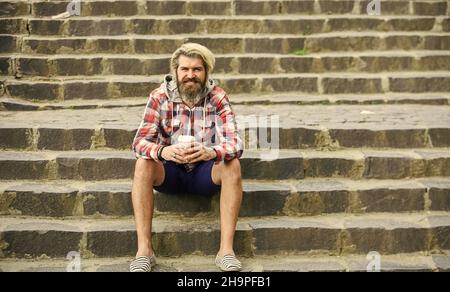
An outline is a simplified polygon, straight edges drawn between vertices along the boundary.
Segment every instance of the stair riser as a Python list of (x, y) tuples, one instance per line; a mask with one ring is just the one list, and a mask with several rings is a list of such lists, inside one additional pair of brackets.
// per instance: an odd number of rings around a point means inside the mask
[[(444, 176), (450, 176), (450, 157), (442, 157), (418, 159), (404, 157), (381, 157), (368, 154), (365, 159), (339, 158), (282, 158), (271, 161), (266, 161), (254, 158), (245, 158), (241, 159), (243, 179), (294, 179), (328, 177), (346, 177), (356, 179), (366, 178), (387, 179), (395, 179), (413, 177)], [(110, 158), (104, 157), (92, 158), (60, 157), (55, 160), (37, 159), (19, 161), (12, 159), (3, 158), (0, 162), (0, 179), (61, 179), (98, 180), (128, 178), (132, 177), (135, 162), (134, 158)]]
[[(264, 93), (301, 91), (306, 94), (318, 94), (321, 87), (323, 94), (351, 94), (404, 93), (446, 92), (450, 92), (450, 77), (390, 77), (384, 82), (381, 77), (365, 78), (325, 77), (321, 78), (315, 77), (281, 77), (240, 79), (236, 77), (227, 79), (217, 79), (218, 83), (229, 94), (244, 93)], [(146, 96), (154, 89), (160, 86), (159, 79), (154, 81), (100, 81), (80, 82), (74, 81), (59, 83), (51, 82), (40, 82), (14, 83), (7, 80), (5, 86), (9, 97), (31, 100), (60, 100), (83, 99), (112, 99), (116, 98)], [(388, 88), (383, 87), (383, 83), (388, 83)]]
[[(193, 2), (179, 1), (117, 1), (111, 2), (101, 1), (83, 2), (81, 6), (81, 16), (106, 16), (159, 15), (257, 15), (295, 14), (366, 14), (367, 6), (367, 1), (355, 1), (303, 0), (301, 1), (237, 1), (234, 6), (228, 1), (197, 1)], [(386, 15), (445, 15), (447, 8), (447, 1), (441, 1), (393, 1), (381, 1), (381, 14)], [(35, 16), (53, 16), (65, 11), (68, 1), (54, 2), (41, 2), (27, 3), (22, 2), (8, 2), (0, 4), (0, 16), (25, 16), (31, 14)]]
[[(317, 130), (306, 128), (292, 128), (288, 129), (280, 128), (272, 129), (260, 128), (256, 129), (247, 127), (242, 130), (246, 150), (251, 148), (250, 138), (258, 131), (267, 132), (268, 139), (262, 140), (261, 135), (257, 134), (258, 149), (265, 143), (272, 142), (272, 132), (278, 132), (279, 145), (271, 145), (276, 149), (303, 149), (323, 147), (327, 145), (336, 149), (340, 147), (351, 148), (367, 147), (386, 148), (417, 148), (450, 147), (450, 128), (421, 129), (375, 130), (366, 129), (339, 129)], [(88, 150), (110, 148), (108, 149), (126, 150), (130, 149), (137, 129), (126, 130), (122, 129), (74, 129), (52, 128), (0, 128), (0, 147), (4, 149), (47, 150)], [(323, 137), (327, 137), (326, 142)], [(140, 123), (137, 119), (136, 124)]]
[[(410, 71), (450, 71), (450, 54), (441, 56), (407, 57), (373, 57), (369, 56), (357, 57), (285, 57), (281, 58), (277, 57), (217, 57), (214, 73), (221, 74), (267, 74), (300, 73), (358, 72), (377, 73), (387, 71), (393, 72)], [(100, 57), (71, 59), (67, 58), (50, 59), (36, 58), (14, 58), (0, 57), (0, 74), (15, 75), (18, 71), (24, 76), (41, 76), (45, 77), (81, 75), (85, 76), (102, 75), (138, 75), (142, 76), (166, 74), (169, 72), (169, 66), (170, 58), (149, 59), (129, 58), (104, 58)]]
[[(407, 252), (429, 251), (435, 249), (448, 249), (448, 234), (450, 230), (446, 227), (439, 227), (427, 229), (418, 227), (391, 230), (372, 228), (367, 229), (351, 228), (343, 230), (336, 229), (301, 227), (288, 229), (276, 228), (257, 228), (249, 231), (237, 230), (235, 240), (235, 250), (237, 254), (242, 255), (276, 254), (288, 252), (302, 252), (314, 250), (326, 250), (332, 254), (351, 253), (366, 254), (371, 251), (377, 251), (382, 254), (389, 254)], [(4, 256), (23, 257), (29, 255), (35, 258), (44, 254), (50, 257), (64, 257), (71, 251), (79, 251), (81, 245), (84, 252), (81, 257), (86, 257), (87, 253), (101, 257), (134, 256), (137, 248), (136, 235), (132, 229), (120, 231), (94, 231), (90, 232), (70, 231), (3, 231), (0, 235), (6, 248), (2, 251)], [(180, 256), (197, 252), (208, 255), (214, 255), (219, 248), (220, 234), (219, 230), (187, 232), (179, 231), (156, 232), (153, 237), (153, 247), (159, 256)]]
[[(27, 23), (31, 35), (52, 36), (106, 36), (134, 34), (141, 35), (201, 34), (232, 34), (238, 31), (243, 34), (296, 34), (307, 35), (311, 34), (344, 31), (378, 31), (382, 32), (389, 31), (431, 31), (435, 26), (436, 18), (401, 19), (370, 19), (365, 17), (354, 19), (342, 18), (324, 19), (273, 20), (269, 19), (264, 20), (246, 19), (216, 19), (186, 18), (174, 20), (148, 19), (113, 19), (81, 20), (76, 18), (67, 20), (13, 19), (0, 19), (0, 33), (28, 34)], [(443, 30), (447, 29), (444, 25)]]
[[(286, 190), (272, 191), (249, 191), (244, 189), (244, 195), (239, 217), (255, 216), (292, 215), (315, 215), (335, 213), (405, 212), (424, 211), (450, 211), (450, 188), (410, 189), (381, 188), (377, 189), (348, 191), (344, 190), (328, 191), (303, 191), (292, 193)], [(132, 216), (131, 190), (118, 192), (98, 191), (49, 192), (27, 191), (17, 190), (10, 188), (0, 195), (0, 213), (12, 215), (17, 214), (32, 216), (59, 217), (78, 216), (90, 216), (98, 214), (109, 216)], [(191, 195), (178, 195), (162, 194), (155, 192), (155, 209), (158, 214), (170, 213), (188, 216), (204, 213), (218, 216), (220, 196), (202, 197)], [(425, 210), (425, 198), (430, 207)]]
[[(450, 100), (445, 93), (440, 93), (435, 95), (413, 94), (403, 94), (399, 96), (387, 94), (388, 95), (363, 95), (359, 94), (355, 95), (343, 96), (323, 95), (311, 98), (307, 95), (285, 100), (281, 100), (276, 98), (270, 99), (250, 98), (241, 100), (237, 99), (232, 101), (234, 106), (277, 105), (305, 106), (328, 105), (425, 105), (450, 105)], [(72, 104), (58, 103), (31, 103), (25, 100), (4, 99), (0, 100), (0, 111), (29, 111), (59, 110), (114, 109), (126, 107), (145, 107), (146, 100), (124, 101), (117, 100), (111, 102), (99, 103), (87, 101), (86, 102)], [(13, 149), (31, 147), (25, 142), (12, 142), (6, 141), (5, 147)], [(439, 136), (435, 142), (439, 141), (438, 144), (432, 144), (436, 147), (447, 145), (445, 141), (448, 136)], [(126, 148), (128, 134), (123, 134), (125, 137), (125, 142), (115, 143), (112, 145), (121, 145)], [(1, 135), (9, 135), (6, 127)], [(24, 128), (13, 128), (19, 132), (24, 131)], [(61, 147), (73, 147), (72, 146), (58, 146)], [(437, 131), (443, 131), (440, 127)], [(14, 146), (16, 145), (26, 145), (24, 146)], [(116, 134), (121, 135), (118, 131)]]
[[(272, 38), (268, 39), (256, 38), (242, 38), (238, 36), (234, 38), (214, 38), (190, 37), (185, 40), (176, 38), (155, 40), (149, 39), (110, 39), (106, 38), (98, 39), (64, 39), (52, 40), (24, 39), (22, 52), (30, 54), (38, 53), (43, 54), (79, 54), (100, 53), (123, 54), (171, 54), (185, 42), (193, 42), (200, 43), (211, 49), (214, 53), (219, 54), (260, 53), (291, 54), (300, 49), (305, 49), (306, 53), (342, 51), (362, 51), (411, 50), (450, 50), (450, 42), (445, 35), (422, 36), (416, 35), (410, 36), (404, 35), (380, 37), (370, 36), (348, 37), (318, 37), (310, 38), (306, 37)], [(13, 53), (19, 50), (18, 40), (10, 36), (4, 36), (0, 38), (3, 43), (0, 52)]]

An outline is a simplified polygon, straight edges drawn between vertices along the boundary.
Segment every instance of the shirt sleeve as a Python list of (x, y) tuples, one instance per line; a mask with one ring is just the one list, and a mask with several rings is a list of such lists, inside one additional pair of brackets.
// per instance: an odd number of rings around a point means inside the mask
[(139, 158), (158, 160), (157, 154), (159, 149), (163, 146), (156, 144), (158, 138), (160, 125), (160, 105), (159, 101), (151, 93), (144, 112), (143, 118), (138, 129), (133, 142), (132, 147), (136, 157)]
[(236, 121), (235, 115), (232, 110), (228, 97), (225, 95), (221, 100), (217, 106), (218, 122), (215, 127), (217, 127), (216, 132), (218, 135), (219, 141), (219, 145), (211, 147), (215, 150), (217, 156), (215, 160), (217, 164), (221, 161), (226, 160), (226, 161), (241, 157), (243, 153), (243, 143), (241, 138), (239, 132)]

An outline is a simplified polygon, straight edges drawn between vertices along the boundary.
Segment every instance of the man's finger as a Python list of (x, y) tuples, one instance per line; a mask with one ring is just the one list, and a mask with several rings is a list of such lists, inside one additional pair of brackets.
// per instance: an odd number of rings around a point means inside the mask
[(197, 151), (199, 152), (196, 152), (190, 155), (186, 156), (185, 160), (186, 159), (189, 163), (190, 162), (194, 159), (195, 159), (203, 154), (201, 151)]
[(190, 154), (195, 153), (201, 150), (201, 147), (191, 147), (193, 148), (189, 148), (185, 150), (185, 154), (189, 155)]
[(182, 164), (186, 163), (185, 159), (182, 157), (178, 155), (174, 156), (172, 156), (172, 161), (176, 162), (177, 163)]
[(200, 156), (196, 158), (191, 161), (188, 162), (190, 163), (194, 163), (202, 161), (206, 158), (206, 154), (204, 153), (203, 152), (201, 156), (200, 154)]
[(185, 160), (185, 156), (186, 156), (182, 150), (177, 148), (173, 148), (172, 151), (172, 153), (170, 155), (170, 160), (179, 163), (186, 163)]
[(173, 151), (173, 153), (177, 154), (177, 156), (182, 157), (184, 157), (186, 152), (183, 150), (178, 148), (174, 148)]
[(176, 162), (180, 164), (185, 164), (188, 162), (183, 159), (178, 159), (178, 157)]

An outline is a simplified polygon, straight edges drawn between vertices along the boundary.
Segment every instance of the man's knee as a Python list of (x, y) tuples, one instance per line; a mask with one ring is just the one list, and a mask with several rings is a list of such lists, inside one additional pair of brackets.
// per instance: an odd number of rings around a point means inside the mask
[(134, 176), (137, 177), (153, 177), (157, 168), (157, 162), (153, 160), (149, 159), (138, 158), (135, 165), (135, 169)]
[(225, 170), (223, 174), (224, 176), (235, 179), (241, 179), (241, 167), (239, 159), (232, 159), (232, 160), (224, 162), (225, 166)]

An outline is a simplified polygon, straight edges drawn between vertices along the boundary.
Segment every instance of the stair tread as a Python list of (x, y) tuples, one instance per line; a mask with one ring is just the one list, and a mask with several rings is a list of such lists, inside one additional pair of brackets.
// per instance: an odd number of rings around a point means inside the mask
[[(405, 78), (412, 77), (417, 78), (450, 77), (450, 71), (427, 71), (424, 77), (424, 71), (408, 71), (368, 73), (369, 72), (350, 72), (304, 73), (285, 73), (269, 74), (265, 73), (261, 74), (215, 74), (211, 77), (214, 79), (222, 79), (226, 80), (266, 78), (316, 78), (320, 77), (325, 78), (336, 78), (340, 79), (351, 78), (356, 79), (392, 77), (393, 78)], [(4, 78), (5, 82), (10, 84), (37, 83), (78, 83), (101, 82), (162, 82), (164, 75), (149, 75), (145, 76), (139, 75), (94, 75), (90, 76), (73, 76), (43, 77), (22, 77), (20, 80), (13, 77)]]
[[(365, 156), (388, 157), (413, 159), (434, 158), (440, 157), (445, 158), (450, 157), (450, 148), (446, 147), (433, 148), (399, 149), (395, 148), (381, 149), (373, 148), (345, 149), (326, 151), (328, 150), (304, 149), (299, 150), (283, 149), (279, 149), (279, 158), (305, 158), (309, 159), (316, 158), (329, 158), (352, 159), (364, 159)], [(4, 150), (0, 151), (0, 160), (33, 161), (52, 160), (58, 158), (105, 159), (111, 158), (126, 159), (134, 159), (134, 155), (131, 150), (88, 150), (66, 151), (26, 151)], [(257, 150), (245, 150), (242, 158), (260, 158), (261, 154), (268, 150), (262, 149)]]
[(257, 103), (259, 101), (261, 102), (266, 101), (275, 103), (292, 102), (298, 101), (299, 99), (307, 101), (309, 100), (314, 101), (325, 100), (331, 103), (340, 102), (347, 100), (365, 102), (374, 101), (374, 100), (378, 101), (393, 102), (405, 99), (416, 100), (437, 98), (450, 99), (450, 94), (446, 92), (414, 93), (396, 93), (354, 94), (306, 94), (302, 92), (286, 92), (284, 93), (273, 93), (251, 94), (232, 94), (231, 99), (233, 103), (240, 103), (253, 102)]
[[(450, 104), (450, 94), (446, 92), (418, 93), (399, 93), (377, 94), (306, 94), (303, 92), (284, 92), (286, 93), (242, 94), (233, 94), (229, 97), (234, 105), (241, 105), (253, 104), (257, 105), (272, 104), (291, 104), (312, 105), (317, 104), (324, 105), (341, 103), (348, 107), (347, 103), (356, 104), (407, 104), (411, 104), (415, 102), (425, 104), (439, 102), (439, 104)], [(86, 109), (126, 107), (144, 107), (147, 103), (148, 97), (136, 97), (105, 100), (106, 99), (77, 99), (61, 101), (34, 102), (18, 98), (0, 97), (0, 103), (4, 104), (8, 110), (21, 111), (39, 110)]]
[[(152, 40), (169, 39), (173, 40), (177, 39), (194, 38), (202, 38), (209, 39), (226, 38), (237, 39), (242, 38), (263, 39), (286, 38), (312, 38), (335, 37), (345, 38), (358, 37), (380, 37), (403, 36), (448, 36), (448, 32), (426, 31), (389, 31), (385, 32), (363, 31), (340, 31), (338, 32), (334, 32), (318, 33), (306, 35), (290, 34), (279, 34), (261, 33), (253, 34), (249, 33), (233, 34), (223, 33), (225, 34), (177, 34), (163, 35), (159, 34), (153, 35), (134, 34), (120, 35), (101, 35), (79, 36), (63, 36), (59, 35), (51, 36), (20, 34), (11, 34), (14, 36), (21, 36), (25, 40), (35, 39), (40, 40), (75, 39), (90, 39), (94, 40), (103, 39), (143, 39)], [(0, 35), (12, 35), (10, 34), (0, 34)]]
[[(243, 185), (244, 191), (278, 191), (301, 192), (315, 191), (319, 192), (324, 191), (351, 190), (368, 190), (385, 188), (394, 189), (440, 188), (445, 189), (450, 189), (450, 179), (447, 177), (425, 177), (427, 178), (405, 179), (363, 179), (357, 180), (346, 178), (307, 178), (299, 180), (288, 179), (284, 180), (263, 180), (243, 179)], [(83, 192), (130, 192), (132, 183), (131, 179), (115, 179), (113, 180), (101, 180), (93, 182), (77, 180), (55, 180), (51, 181), (41, 180), (0, 180), (0, 192), (9, 191), (22, 191), (38, 193), (46, 192), (50, 193), (82, 191)]]
[[(284, 216), (244, 217), (238, 219), (237, 231), (242, 231), (270, 229), (297, 229), (308, 228), (331, 229), (379, 229), (390, 230), (408, 228), (419, 229), (441, 227), (450, 227), (450, 212), (440, 211), (429, 211), (413, 213), (378, 213), (356, 214), (343, 214), (339, 213), (304, 217)], [(94, 218), (60, 219), (14, 216), (1, 216), (0, 228), (1, 232), (14, 231), (60, 231), (79, 232), (114, 231), (118, 232), (135, 231), (135, 221), (131, 216), (116, 218)], [(155, 233), (168, 232), (208, 232), (220, 229), (218, 216), (202, 215), (191, 217), (176, 215), (162, 214), (154, 217), (153, 222), (153, 229)]]
[[(264, 272), (287, 271), (295, 272), (302, 271), (366, 271), (368, 262), (366, 255), (349, 255), (331, 256), (323, 254), (308, 254), (304, 255), (256, 255), (252, 257), (239, 257), (243, 265), (243, 272)], [(388, 255), (382, 255), (381, 262), (381, 271), (450, 271), (450, 251), (443, 251), (439, 254), (427, 254), (419, 252)], [(218, 272), (214, 264), (214, 255), (201, 256), (197, 255), (186, 255), (178, 257), (165, 257), (157, 255), (157, 264), (152, 271), (159, 272), (167, 271), (178, 272)], [(35, 272), (52, 271), (65, 271), (69, 261), (65, 259), (21, 259), (9, 258), (0, 260), (0, 267), (4, 272), (25, 271)], [(81, 271), (90, 272), (128, 272), (132, 257), (116, 257), (114, 258), (87, 258), (82, 260)]]
[[(278, 115), (279, 127), (283, 129), (302, 128), (322, 130), (323, 129), (353, 129), (388, 130), (423, 129), (432, 128), (449, 128), (450, 122), (450, 107), (438, 105), (407, 105), (403, 104), (359, 105), (344, 106), (340, 105), (293, 105), (289, 104), (261, 105), (248, 106), (235, 104), (233, 109), (237, 117), (237, 121), (241, 128), (249, 128), (247, 118), (255, 115), (262, 116)], [(135, 131), (138, 127), (144, 112), (145, 105), (138, 103), (131, 107), (120, 107), (112, 110), (108, 108), (82, 109), (77, 110), (65, 109), (49, 111), (0, 111), (0, 117), (2, 121), (0, 128), (27, 128), (74, 129), (95, 129), (102, 128)], [(110, 116), (114, 111), (114, 118)], [(261, 126), (267, 126), (267, 122)]]

